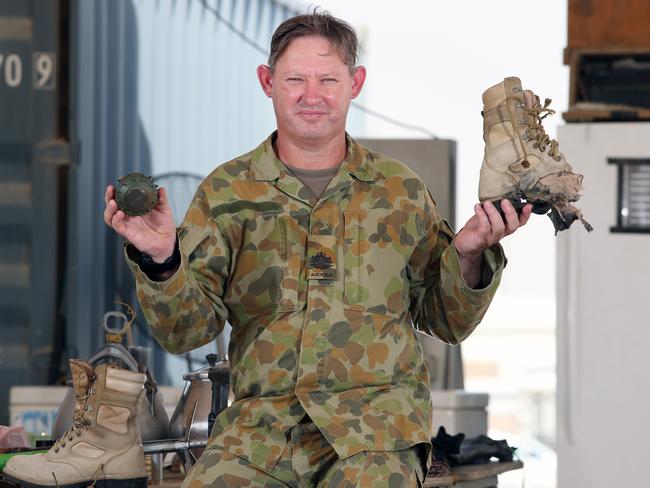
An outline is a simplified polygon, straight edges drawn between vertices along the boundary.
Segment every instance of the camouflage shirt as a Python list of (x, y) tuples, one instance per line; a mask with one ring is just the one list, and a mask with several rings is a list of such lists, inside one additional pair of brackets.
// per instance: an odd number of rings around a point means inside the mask
[(418, 176), (404, 164), (363, 148), (348, 137), (347, 156), (318, 200), (278, 159), (272, 147), (273, 135), (252, 151), (215, 169), (200, 186), (178, 231), (182, 259), (179, 270), (165, 282), (153, 282), (130, 260), (137, 282), (138, 299), (159, 343), (172, 353), (183, 353), (213, 340), (221, 331), (226, 320), (232, 325), (229, 354), (234, 402), (218, 416), (210, 442), (270, 470), (288, 442), (285, 433), (307, 413), (341, 458), (366, 450), (395, 450), (431, 440), (429, 377), (413, 327), (453, 344), (465, 339), (479, 323), (497, 287), (505, 260), (499, 245), (484, 252), (483, 289), (470, 289), (462, 278), (451, 229), (439, 216), (434, 201)]

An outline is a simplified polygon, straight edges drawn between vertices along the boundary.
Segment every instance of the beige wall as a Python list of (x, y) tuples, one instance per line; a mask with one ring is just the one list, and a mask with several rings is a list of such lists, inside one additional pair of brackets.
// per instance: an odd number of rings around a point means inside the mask
[(454, 191), (455, 177), (456, 142), (452, 140), (414, 139), (356, 139), (360, 144), (373, 150), (405, 163), (419, 175), (424, 181), (437, 204), (442, 216), (453, 226), (455, 210), (454, 206), (455, 196)]

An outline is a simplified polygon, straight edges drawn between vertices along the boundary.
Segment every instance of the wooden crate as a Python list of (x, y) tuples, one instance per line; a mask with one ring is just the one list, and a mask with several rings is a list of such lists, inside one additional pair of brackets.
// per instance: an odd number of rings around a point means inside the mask
[(594, 104), (581, 104), (579, 103), (574, 105), (567, 111), (563, 113), (563, 119), (567, 122), (584, 122), (615, 121), (650, 121), (650, 110), (631, 107), (605, 106), (599, 107)]
[(646, 0), (568, 0), (568, 50), (587, 49), (596, 50), (616, 48), (650, 48), (650, 1)]
[[(633, 103), (640, 100), (607, 100), (611, 104), (630, 105), (622, 110), (616, 107), (594, 107), (584, 106), (582, 102), (603, 102), (584, 95), (587, 87), (598, 87), (584, 79), (582, 68), (589, 58), (598, 55), (608, 57), (613, 60), (621, 59), (638, 54), (650, 54), (650, 0), (568, 0), (568, 45), (564, 52), (564, 63), (570, 67), (569, 111), (562, 115), (567, 122), (609, 120), (647, 120), (647, 97), (650, 87), (630, 87), (632, 92), (644, 93), (646, 103)], [(625, 88), (626, 81), (622, 80), (621, 88)]]
[(614, 97), (590, 98), (589, 93), (595, 93), (593, 88), (606, 86), (598, 83), (589, 83), (589, 76), (584, 74), (583, 68), (592, 60), (596, 58), (614, 63), (623, 62), (630, 59), (641, 59), (641, 65), (647, 65), (650, 61), (650, 44), (648, 47), (628, 48), (610, 47), (596, 48), (566, 49), (564, 62), (569, 66), (569, 111), (563, 114), (563, 118), (568, 122), (649, 120), (650, 106), (650, 71), (646, 68), (636, 73), (643, 73), (643, 81), (634, 78), (641, 75), (624, 76), (619, 72), (616, 76), (620, 85), (611, 83), (615, 78), (608, 78), (607, 83), (610, 89), (617, 86), (619, 92), (625, 94), (622, 98)]

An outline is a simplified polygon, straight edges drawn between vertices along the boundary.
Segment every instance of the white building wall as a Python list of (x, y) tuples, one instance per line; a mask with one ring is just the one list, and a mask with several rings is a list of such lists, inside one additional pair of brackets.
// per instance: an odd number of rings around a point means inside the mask
[(650, 234), (612, 233), (610, 229), (617, 224), (617, 167), (608, 163), (608, 158), (650, 158), (650, 123), (619, 123), (570, 124), (558, 130), (561, 147), (578, 172), (584, 174), (584, 195), (577, 204), (595, 230), (588, 234), (576, 222), (571, 230), (558, 235), (558, 488), (586, 487), (593, 488), (647, 486), (647, 440), (650, 436), (650, 423), (647, 418), (650, 407), (650, 355), (650, 294), (648, 290)]

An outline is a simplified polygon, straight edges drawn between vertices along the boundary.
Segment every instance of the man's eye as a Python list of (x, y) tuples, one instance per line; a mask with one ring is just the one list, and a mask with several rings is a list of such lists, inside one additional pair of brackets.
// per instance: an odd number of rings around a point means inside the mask
[(336, 79), (332, 78), (325, 78), (321, 81), (328, 83), (332, 83), (337, 81)]
[(291, 77), (287, 78), (287, 81), (301, 81), (302, 79), (298, 77)]

